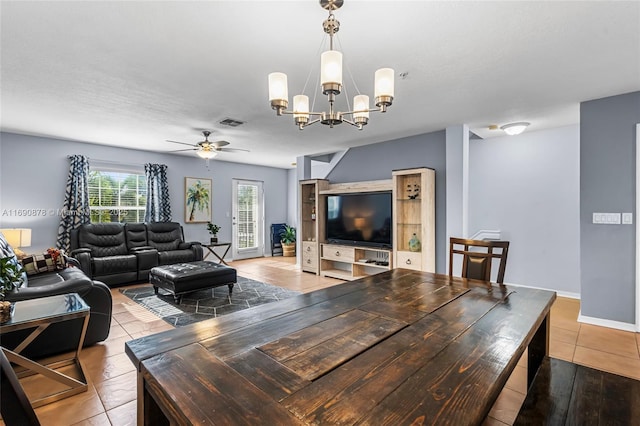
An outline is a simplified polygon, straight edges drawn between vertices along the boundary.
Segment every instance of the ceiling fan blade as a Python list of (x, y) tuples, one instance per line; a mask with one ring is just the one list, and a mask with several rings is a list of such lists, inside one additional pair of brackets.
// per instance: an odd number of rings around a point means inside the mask
[(181, 144), (191, 146), (193, 147), (197, 145), (193, 144), (181, 142), (169, 140), (166, 140), (166, 142)]
[(190, 149), (182, 149), (180, 150), (166, 151), (170, 153), (181, 152), (192, 151), (196, 151), (199, 149), (197, 148), (192, 148)]
[(217, 151), (230, 152), (250, 152), (250, 151), (246, 149), (232, 148), (218, 148)]

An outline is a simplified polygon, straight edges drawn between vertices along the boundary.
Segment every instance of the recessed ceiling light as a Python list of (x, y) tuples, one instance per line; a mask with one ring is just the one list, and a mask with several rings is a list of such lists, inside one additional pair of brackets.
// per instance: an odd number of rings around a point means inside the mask
[(514, 122), (516, 123), (512, 123), (504, 125), (500, 127), (503, 131), (509, 135), (517, 135), (523, 132), (530, 124), (531, 123), (525, 122)]

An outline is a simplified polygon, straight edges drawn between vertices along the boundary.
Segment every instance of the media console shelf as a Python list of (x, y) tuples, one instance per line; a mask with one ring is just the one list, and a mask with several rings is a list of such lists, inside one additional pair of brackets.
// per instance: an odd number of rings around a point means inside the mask
[(349, 246), (335, 244), (323, 243), (321, 246), (321, 275), (346, 280), (353, 280), (388, 270), (392, 269), (392, 250), (388, 249), (381, 249), (369, 247)]

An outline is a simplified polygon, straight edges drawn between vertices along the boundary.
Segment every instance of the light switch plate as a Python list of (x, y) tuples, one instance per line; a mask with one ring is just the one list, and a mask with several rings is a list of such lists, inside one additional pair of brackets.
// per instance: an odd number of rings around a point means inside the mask
[(622, 224), (633, 224), (633, 214), (631, 213), (622, 213)]
[(592, 224), (621, 224), (621, 213), (593, 213)]

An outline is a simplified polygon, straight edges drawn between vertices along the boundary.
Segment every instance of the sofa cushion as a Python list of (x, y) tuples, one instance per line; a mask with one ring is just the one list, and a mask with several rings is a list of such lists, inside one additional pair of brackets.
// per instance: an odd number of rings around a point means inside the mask
[(144, 247), (149, 246), (147, 239), (147, 229), (145, 223), (127, 223), (123, 226), (125, 227), (126, 239), (127, 248), (130, 250), (137, 247)]
[(98, 224), (90, 224), (84, 225), (79, 229), (78, 234), (79, 247), (91, 249), (91, 256), (95, 258), (111, 256), (125, 255), (129, 254), (126, 245), (124, 225), (117, 223), (100, 223)]
[(94, 276), (99, 276), (112, 274), (126, 272), (133, 272), (137, 271), (137, 260), (135, 255), (120, 255), (116, 256), (111, 256), (102, 258), (98, 257), (92, 259)]
[(177, 250), (180, 244), (183, 241), (182, 236), (181, 224), (174, 222), (156, 222), (147, 224), (147, 237), (149, 246), (155, 248), (160, 252), (164, 251)]

